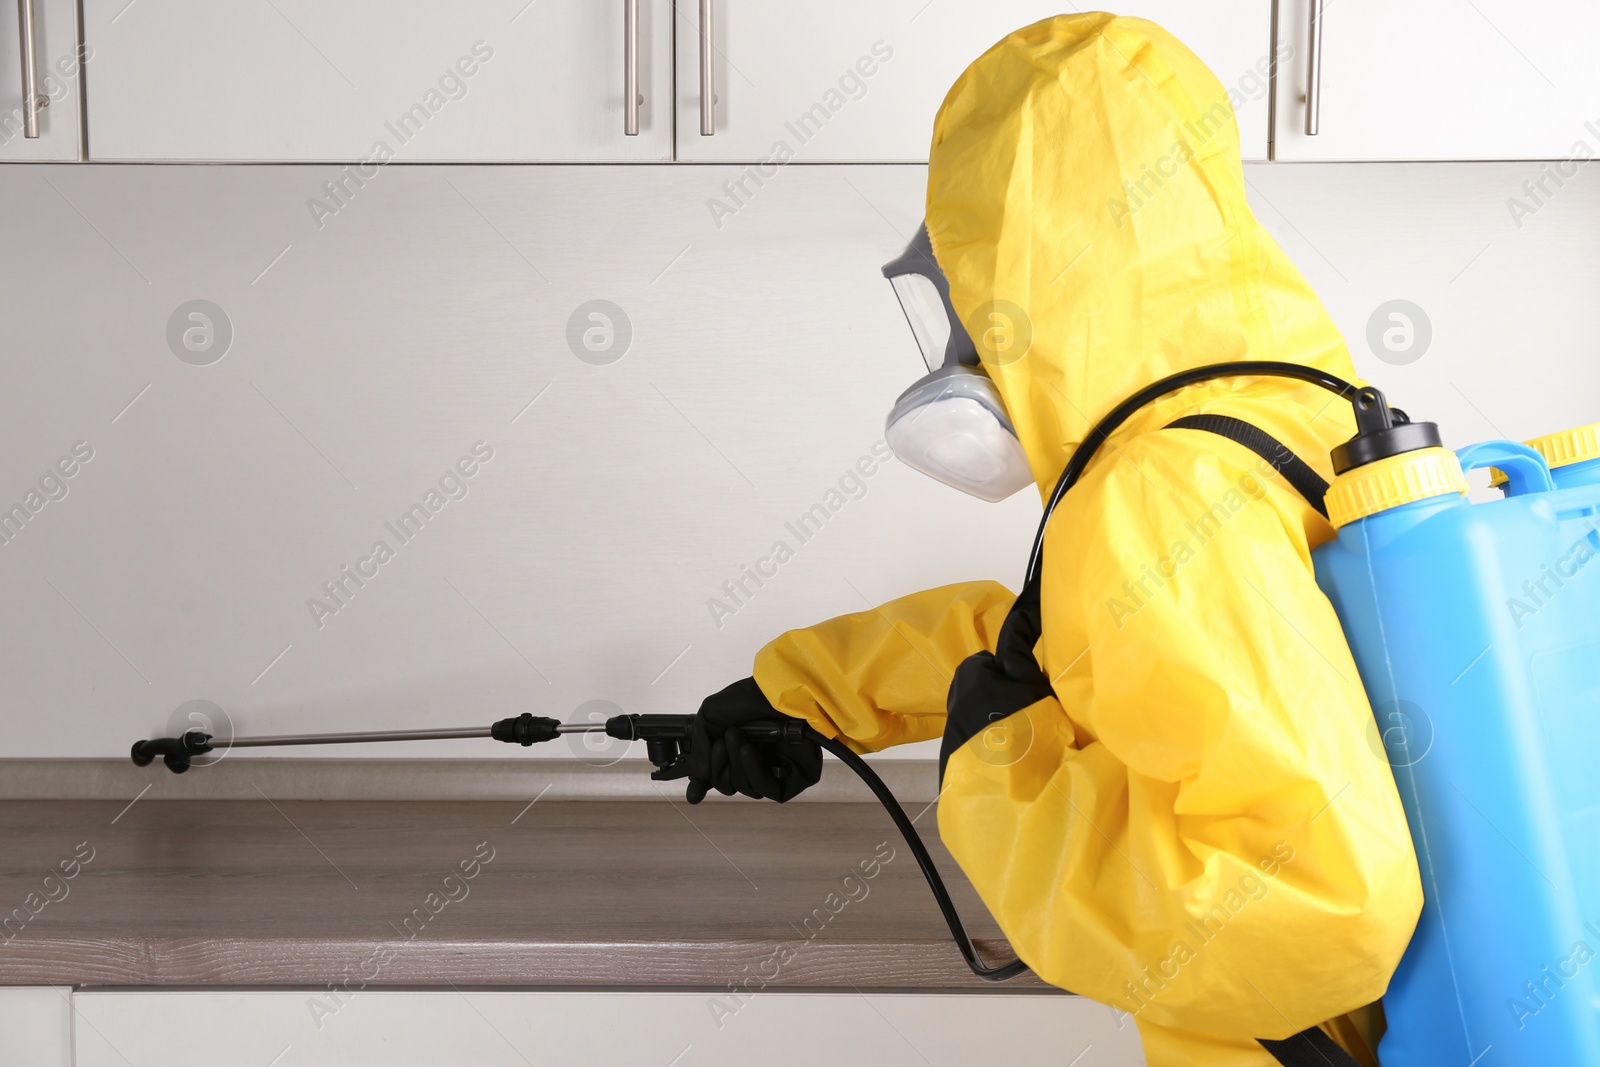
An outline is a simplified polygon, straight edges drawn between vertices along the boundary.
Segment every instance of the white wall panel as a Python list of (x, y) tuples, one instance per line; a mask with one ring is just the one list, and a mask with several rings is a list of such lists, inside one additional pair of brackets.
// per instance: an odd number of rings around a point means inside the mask
[[(779, 631), (939, 583), (986, 576), (1017, 584), (1038, 507), (1027, 493), (996, 507), (970, 500), (889, 463), (805, 545), (784, 525), (821, 499), (879, 438), (884, 411), (921, 366), (879, 268), (920, 219), (923, 171), (914, 167), (786, 167), (718, 227), (707, 206), (734, 167), (388, 168), (318, 229), (307, 207), (333, 167), (59, 167), (0, 169), (0, 312), (6, 323), (8, 387), (0, 396), (0, 504), (18, 503), (79, 440), (95, 454), (0, 552), (1, 756), (123, 755), (133, 738), (163, 731), (178, 704), (204, 696), (229, 709), (242, 733), (482, 722), (525, 711), (570, 718), (595, 699), (637, 712), (681, 712), (748, 670), (753, 652)], [(1502, 433), (1519, 437), (1600, 419), (1600, 372), (1596, 368), (1599, 190), (1587, 170), (1520, 219), (1507, 207), (1537, 164), (1250, 167), (1256, 209), (1323, 296), (1366, 374), (1415, 415), (1438, 420), (1452, 446)], [(569, 315), (592, 298), (616, 302), (632, 321), (632, 346), (609, 366), (580, 361), (565, 340)], [(231, 349), (207, 367), (181, 361), (167, 345), (168, 317), (192, 299), (215, 301), (233, 323)], [(1378, 360), (1364, 340), (1370, 317), (1390, 299), (1413, 300), (1431, 319), (1431, 347), (1407, 365)], [(496, 454), (408, 546), (385, 530), (480, 439)], [(319, 629), (306, 602), (384, 537), (397, 556)], [(718, 628), (706, 603), (782, 538), (795, 556)], [(383, 755), (507, 756), (498, 745), (447, 741)]]
[[(755, 650), (778, 631), (929, 585), (986, 575), (1017, 583), (1039, 505), (1024, 494), (997, 508), (963, 498), (893, 463), (881, 469), (804, 545), (787, 530), (878, 442), (887, 407), (922, 366), (879, 268), (920, 221), (922, 171), (912, 168), (786, 170), (718, 229), (707, 207), (731, 168), (388, 168), (319, 229), (305, 206), (334, 168), (94, 167), (0, 172), (0, 223), (12, 237), (0, 299), (10, 330), (12, 387), (0, 401), (0, 498), (17, 501), (79, 440), (95, 455), (0, 553), (0, 585), (9, 601), (0, 640), (9, 754), (120, 754), (191, 697), (216, 700), (253, 733), (378, 724), (478, 723), (525, 711), (568, 717), (589, 700), (610, 700), (630, 711), (693, 711), (702, 696), (747, 673)], [(206, 367), (180, 360), (168, 346), (168, 316), (191, 299), (213, 300), (233, 323), (231, 349)], [(597, 297), (623, 307), (634, 332), (625, 357), (603, 367), (579, 359), (567, 343), (568, 317)], [(410, 545), (386, 529), (480, 440), (495, 454)], [(306, 603), (383, 538), (397, 553), (336, 615), (315, 621)], [(795, 556), (718, 627), (707, 602), (782, 539)], [(405, 752), (508, 756), (498, 745), (458, 741)], [(41, 183), (58, 182), (91, 221), (78, 218)], [(41, 728), (45, 723), (73, 722), (71, 737)]]

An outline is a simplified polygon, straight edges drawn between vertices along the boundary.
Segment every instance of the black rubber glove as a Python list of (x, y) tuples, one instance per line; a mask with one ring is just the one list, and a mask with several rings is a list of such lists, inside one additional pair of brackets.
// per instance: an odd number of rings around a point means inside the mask
[(737, 793), (754, 798), (786, 802), (821, 779), (822, 749), (813, 741), (794, 743), (750, 739), (740, 727), (756, 722), (793, 721), (772, 707), (753, 679), (746, 678), (705, 699), (690, 726), (690, 743), (686, 761), (688, 783), (685, 796), (690, 804), (698, 804), (713, 787), (726, 796)]

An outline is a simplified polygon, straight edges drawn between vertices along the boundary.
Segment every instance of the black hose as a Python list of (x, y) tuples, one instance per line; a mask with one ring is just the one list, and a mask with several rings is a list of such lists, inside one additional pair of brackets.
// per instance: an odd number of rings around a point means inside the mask
[(807, 725), (803, 736), (831, 753), (859, 776), (882, 804), (900, 831), (918, 864), (934, 896), (957, 947), (974, 974), (987, 981), (1002, 982), (1021, 975), (1030, 969), (1020, 958), (993, 967), (984, 964), (962, 922), (939, 872), (911, 821), (889, 788), (864, 760), (841, 742), (823, 735)]

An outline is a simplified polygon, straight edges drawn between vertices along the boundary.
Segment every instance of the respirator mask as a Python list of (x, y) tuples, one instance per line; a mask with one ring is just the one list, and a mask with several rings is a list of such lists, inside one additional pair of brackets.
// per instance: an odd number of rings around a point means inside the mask
[(947, 485), (989, 502), (1001, 501), (1033, 481), (1031, 470), (997, 388), (982, 368), (974, 342), (952, 308), (947, 280), (935, 260), (925, 224), (902, 254), (883, 266), (882, 273), (891, 283), (929, 372), (898, 397), (886, 421), (886, 441), (899, 461)]

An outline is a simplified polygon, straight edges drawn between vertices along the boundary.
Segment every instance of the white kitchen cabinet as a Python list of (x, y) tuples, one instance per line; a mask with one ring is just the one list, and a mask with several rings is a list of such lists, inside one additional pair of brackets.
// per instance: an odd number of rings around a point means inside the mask
[[(677, 159), (695, 161), (761, 161), (775, 157), (775, 143), (784, 142), (799, 162), (926, 161), (934, 113), (952, 83), (972, 60), (1009, 32), (1065, 10), (1058, 0), (992, 0), (982, 3), (918, 0), (818, 0), (800, 7), (753, 0), (678, 0), (677, 65)], [(1189, 45), (1236, 96), (1244, 159), (1266, 159), (1271, 38), (1271, 0), (1214, 0), (1201, 4), (1177, 0), (1127, 0), (1117, 12), (1153, 19)], [(712, 16), (711, 63), (715, 97), (714, 133), (701, 133), (700, 14), (708, 5)]]
[(1410, 0), (1399, 4), (1382, 0), (1323, 0), (1318, 133), (1306, 134), (1312, 0), (1284, 0), (1279, 6), (1278, 41), (1294, 46), (1295, 58), (1280, 65), (1275, 114), (1273, 159), (1289, 161), (1354, 161), (1556, 159), (1600, 155), (1600, 133), (1592, 123), (1600, 117), (1600, 6), (1589, 0)]
[(185, 161), (659, 161), (671, 159), (671, 0), (637, 0), (638, 134), (625, 134), (626, 0), (499, 0), (493, 3), (440, 4), (422, 0), (362, 0), (330, 5), (308, 0), (273, 0), (241, 4), (194, 0), (83, 0), (85, 35), (95, 54), (88, 85), (92, 160)]
[(21, 30), (21, 21), (8, 3), (0, 8), (0, 161), (79, 161), (82, 153), (82, 134), (80, 89), (83, 58), (79, 45), (78, 11), (74, 0), (32, 0), (34, 19), (32, 38), (35, 94), (47, 102), (39, 109), (37, 138), (25, 137), (23, 70), (25, 44)]
[(30, 1067), (72, 1067), (72, 1045), (71, 988), (64, 986), (0, 986), (0, 1063)]
[(900, 1064), (955, 1065), (989, 1061), (1072, 1064), (1076, 1067), (1140, 1067), (1144, 1062), (1133, 1021), (1085, 999), (1061, 995), (987, 993), (971, 995), (762, 992), (736, 999), (726, 992), (599, 992), (371, 991), (336, 999), (322, 989), (274, 991), (99, 991), (74, 994), (76, 1067), (124, 1067), (155, 1062), (174, 1067), (209, 1067), (221, 1063), (275, 1064), (281, 1067), (421, 1067), (444, 1063), (505, 1067), (573, 1063), (600, 1066), (739, 1067), (752, 1063), (788, 1067), (825, 1063), (848, 1067)]

